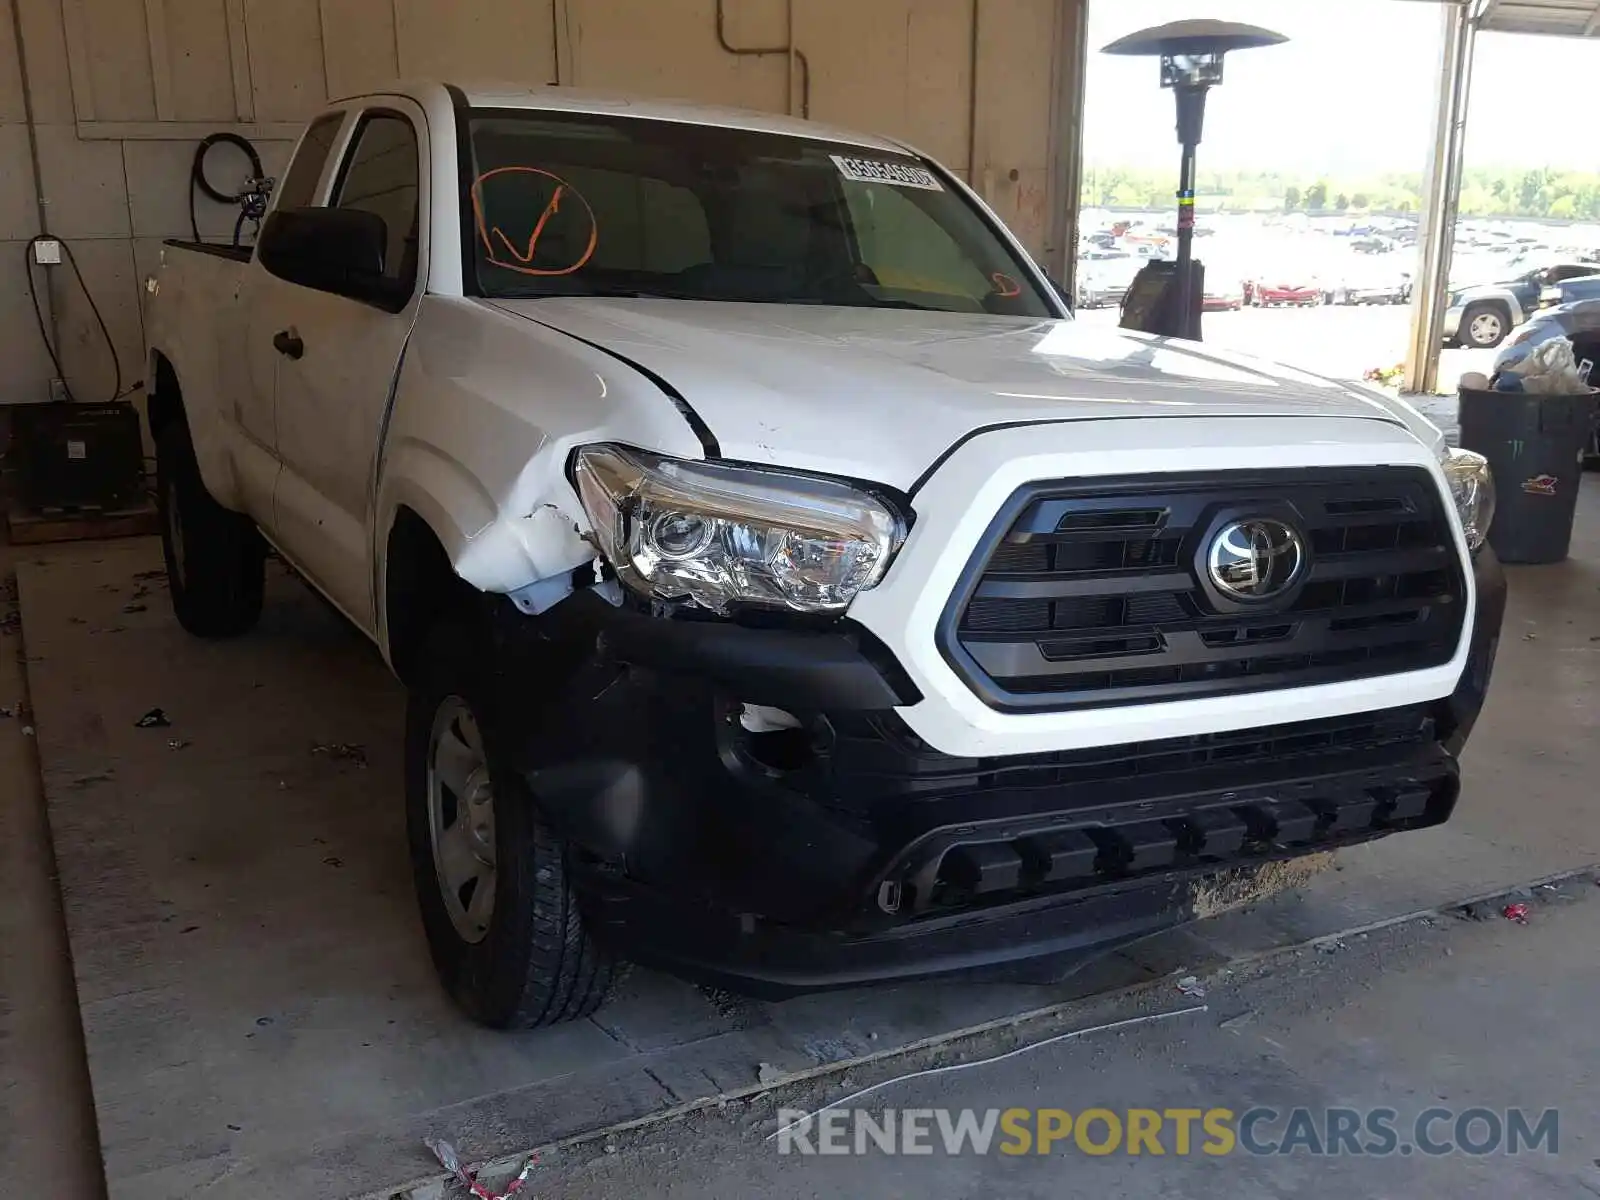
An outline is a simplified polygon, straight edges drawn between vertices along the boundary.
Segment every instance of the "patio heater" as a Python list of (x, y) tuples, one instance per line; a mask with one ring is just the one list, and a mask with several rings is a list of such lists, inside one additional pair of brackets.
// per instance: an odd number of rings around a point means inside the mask
[(1287, 40), (1284, 36), (1256, 26), (1205, 19), (1179, 21), (1135, 32), (1104, 46), (1102, 53), (1160, 58), (1160, 85), (1174, 91), (1177, 114), (1177, 133), (1181, 148), (1177, 229), (1178, 248), (1176, 264), (1153, 261), (1140, 271), (1123, 307), (1122, 326), (1162, 335), (1199, 339), (1203, 289), (1203, 268), (1191, 260), (1194, 223), (1196, 149), (1201, 139), (1206, 93), (1223, 80), (1223, 56), (1229, 51), (1279, 44)]

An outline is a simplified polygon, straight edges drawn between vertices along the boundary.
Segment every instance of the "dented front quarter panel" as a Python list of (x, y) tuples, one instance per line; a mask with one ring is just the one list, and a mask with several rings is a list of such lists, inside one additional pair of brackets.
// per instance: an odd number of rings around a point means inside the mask
[(683, 458), (703, 457), (701, 444), (668, 397), (630, 366), (572, 337), (471, 299), (425, 297), (399, 381), (381, 457), (374, 507), (374, 590), (379, 599), (381, 644), (387, 646), (387, 615), (383, 609), (388, 537), (400, 508), (410, 507), (431, 527), (459, 576), (479, 590), (507, 594), (583, 565), (595, 556), (589, 523), (566, 471), (570, 454), (580, 445), (613, 440)]

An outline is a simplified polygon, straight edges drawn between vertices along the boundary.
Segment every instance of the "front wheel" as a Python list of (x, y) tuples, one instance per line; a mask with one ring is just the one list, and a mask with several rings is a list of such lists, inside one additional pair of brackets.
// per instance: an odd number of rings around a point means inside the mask
[(1504, 311), (1496, 305), (1487, 303), (1468, 305), (1461, 317), (1459, 339), (1466, 346), (1477, 349), (1491, 349), (1497, 347), (1510, 332), (1510, 323)]
[(180, 420), (167, 424), (157, 439), (157, 486), (164, 555), (174, 613), (185, 630), (198, 636), (212, 638), (237, 636), (250, 630), (258, 622), (263, 606), (265, 545), (249, 517), (222, 507), (208, 491), (200, 473), (187, 424)]
[(410, 855), (423, 926), (440, 980), (464, 1012), (486, 1026), (504, 1029), (534, 1028), (587, 1017), (603, 1005), (618, 973), (617, 963), (588, 936), (568, 876), (568, 848), (539, 815), (533, 795), (502, 755), (496, 723), (489, 648), (478, 645), (467, 622), (447, 622), (433, 632), (408, 698), (405, 743), (405, 788)]

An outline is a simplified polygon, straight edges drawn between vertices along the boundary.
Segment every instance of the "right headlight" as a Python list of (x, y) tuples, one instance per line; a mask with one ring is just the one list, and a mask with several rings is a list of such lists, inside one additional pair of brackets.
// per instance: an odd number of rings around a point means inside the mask
[(879, 582), (905, 533), (901, 519), (878, 499), (842, 481), (783, 472), (667, 458), (616, 445), (595, 445), (578, 450), (574, 464), (575, 482), (605, 556), (625, 584), (639, 594), (667, 599), (687, 598), (721, 614), (740, 604), (817, 613), (841, 613), (859, 592)]
[(1465, 449), (1450, 449), (1440, 463), (1450, 487), (1470, 551), (1476, 552), (1484, 542), (1494, 515), (1496, 494), (1488, 461), (1480, 454)]

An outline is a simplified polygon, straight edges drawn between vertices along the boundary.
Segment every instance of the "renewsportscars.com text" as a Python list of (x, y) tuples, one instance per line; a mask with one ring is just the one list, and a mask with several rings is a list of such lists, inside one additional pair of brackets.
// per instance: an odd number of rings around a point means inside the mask
[(788, 1154), (1013, 1155), (1083, 1154), (1092, 1156), (1197, 1155), (1424, 1156), (1559, 1153), (1559, 1110), (1552, 1109), (1428, 1108), (1407, 1116), (1392, 1108), (1252, 1108), (1238, 1111), (1226, 1108), (1106, 1109), (884, 1109), (838, 1108), (811, 1115), (802, 1110), (780, 1110), (776, 1140), (779, 1153)]

